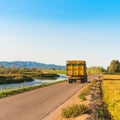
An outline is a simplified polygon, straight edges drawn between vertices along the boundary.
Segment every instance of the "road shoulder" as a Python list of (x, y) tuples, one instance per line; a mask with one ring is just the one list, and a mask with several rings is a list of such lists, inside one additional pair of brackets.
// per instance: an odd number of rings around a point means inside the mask
[[(83, 101), (82, 103), (78, 97), (80, 93), (84, 88), (84, 87), (81, 89), (68, 100), (66, 102), (59, 106), (58, 107), (55, 111), (52, 112), (42, 120), (68, 120), (63, 118), (62, 118), (61, 114), (61, 110), (66, 107), (69, 106), (70, 106), (74, 104), (80, 104), (80, 101), (83, 105)], [(87, 114), (74, 118), (70, 118), (69, 120), (81, 120), (79, 119), (86, 120), (88, 118), (89, 118), (91, 117)], [(86, 102), (84, 102), (84, 104), (89, 104)]]

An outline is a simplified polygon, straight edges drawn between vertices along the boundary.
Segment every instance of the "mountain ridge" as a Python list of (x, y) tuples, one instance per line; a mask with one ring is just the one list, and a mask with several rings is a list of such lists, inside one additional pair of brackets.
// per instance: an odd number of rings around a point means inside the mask
[(17, 68), (21, 67), (28, 68), (35, 68), (33, 67), (40, 68), (53, 69), (65, 69), (65, 66), (53, 64), (47, 64), (33, 61), (10, 61), (12, 62), (4, 61), (0, 61), (0, 66), (4, 66), (6, 68), (14, 67)]

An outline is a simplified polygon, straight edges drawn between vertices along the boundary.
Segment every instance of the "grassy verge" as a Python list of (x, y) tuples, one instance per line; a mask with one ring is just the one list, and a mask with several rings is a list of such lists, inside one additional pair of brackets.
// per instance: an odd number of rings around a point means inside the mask
[(57, 84), (63, 82), (67, 81), (65, 80), (66, 81), (61, 81), (47, 84), (44, 84), (36, 86), (27, 87), (16, 89), (12, 89), (7, 91), (1, 92), (0, 93), (0, 98), (1, 98), (13, 95), (21, 93), (28, 91), (29, 91), (40, 88), (48, 86)]
[(92, 80), (94, 81), (90, 81), (92, 82), (90, 83), (80, 92), (79, 97), (80, 99), (84, 101), (84, 100), (88, 100), (86, 98), (86, 96), (90, 94), (91, 87), (96, 83), (96, 80)]
[(90, 111), (90, 110), (87, 106), (83, 105), (75, 104), (76, 105), (69, 106), (63, 109), (62, 112), (62, 117), (65, 118), (69, 118), (78, 116), (82, 114), (89, 113)]
[(120, 78), (120, 74), (119, 76), (108, 76), (106, 77), (111, 79), (109, 80), (103, 80), (102, 84), (102, 88), (103, 98), (104, 101), (107, 106), (107, 108), (109, 112), (112, 117), (113, 120), (120, 120), (120, 114), (119, 116), (120, 110), (120, 80), (115, 80), (119, 78)]

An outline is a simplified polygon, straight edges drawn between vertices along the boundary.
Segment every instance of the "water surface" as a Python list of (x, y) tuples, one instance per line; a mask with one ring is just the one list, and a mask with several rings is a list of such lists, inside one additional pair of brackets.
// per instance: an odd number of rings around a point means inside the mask
[(47, 84), (56, 82), (60, 81), (67, 80), (67, 77), (65, 75), (59, 74), (60, 76), (58, 79), (54, 80), (39, 80), (35, 79), (34, 81), (28, 82), (19, 83), (7, 84), (0, 85), (0, 91), (5, 91), (9, 89), (15, 89), (24, 87), (35, 86), (43, 84)]

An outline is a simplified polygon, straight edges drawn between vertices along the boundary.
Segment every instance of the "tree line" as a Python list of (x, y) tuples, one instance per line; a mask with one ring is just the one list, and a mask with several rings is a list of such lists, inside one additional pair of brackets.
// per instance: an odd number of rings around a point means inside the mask
[(112, 60), (107, 68), (107, 69), (102, 68), (104, 67), (98, 66), (94, 66), (87, 69), (87, 73), (90, 74), (97, 74), (104, 73), (115, 74), (119, 74), (120, 72), (120, 61), (118, 60)]
[(103, 67), (99, 66), (93, 66), (89, 68), (87, 68), (87, 74), (100, 74), (106, 72), (106, 71)]
[[(53, 71), (51, 72), (50, 72), (51, 70), (43, 69), (45, 70), (38, 68), (30, 68), (32, 69), (28, 68), (21, 68), (23, 67), (19, 68), (14, 68), (16, 67), (8, 68), (3, 67), (5, 66), (0, 66), (0, 75), (7, 74), (30, 74), (30, 75), (34, 73), (36, 77), (36, 73), (42, 74), (43, 73), (47, 71), (47, 74), (48, 73), (53, 73), (55, 72), (56, 74), (56, 70), (52, 70)], [(87, 68), (87, 73), (90, 74), (98, 74), (105, 73), (116, 74), (120, 73), (120, 61), (118, 60), (112, 60), (106, 70), (104, 67), (100, 66), (93, 66), (89, 68)], [(58, 73), (60, 72), (59, 70)], [(64, 73), (65, 75), (65, 72)]]

